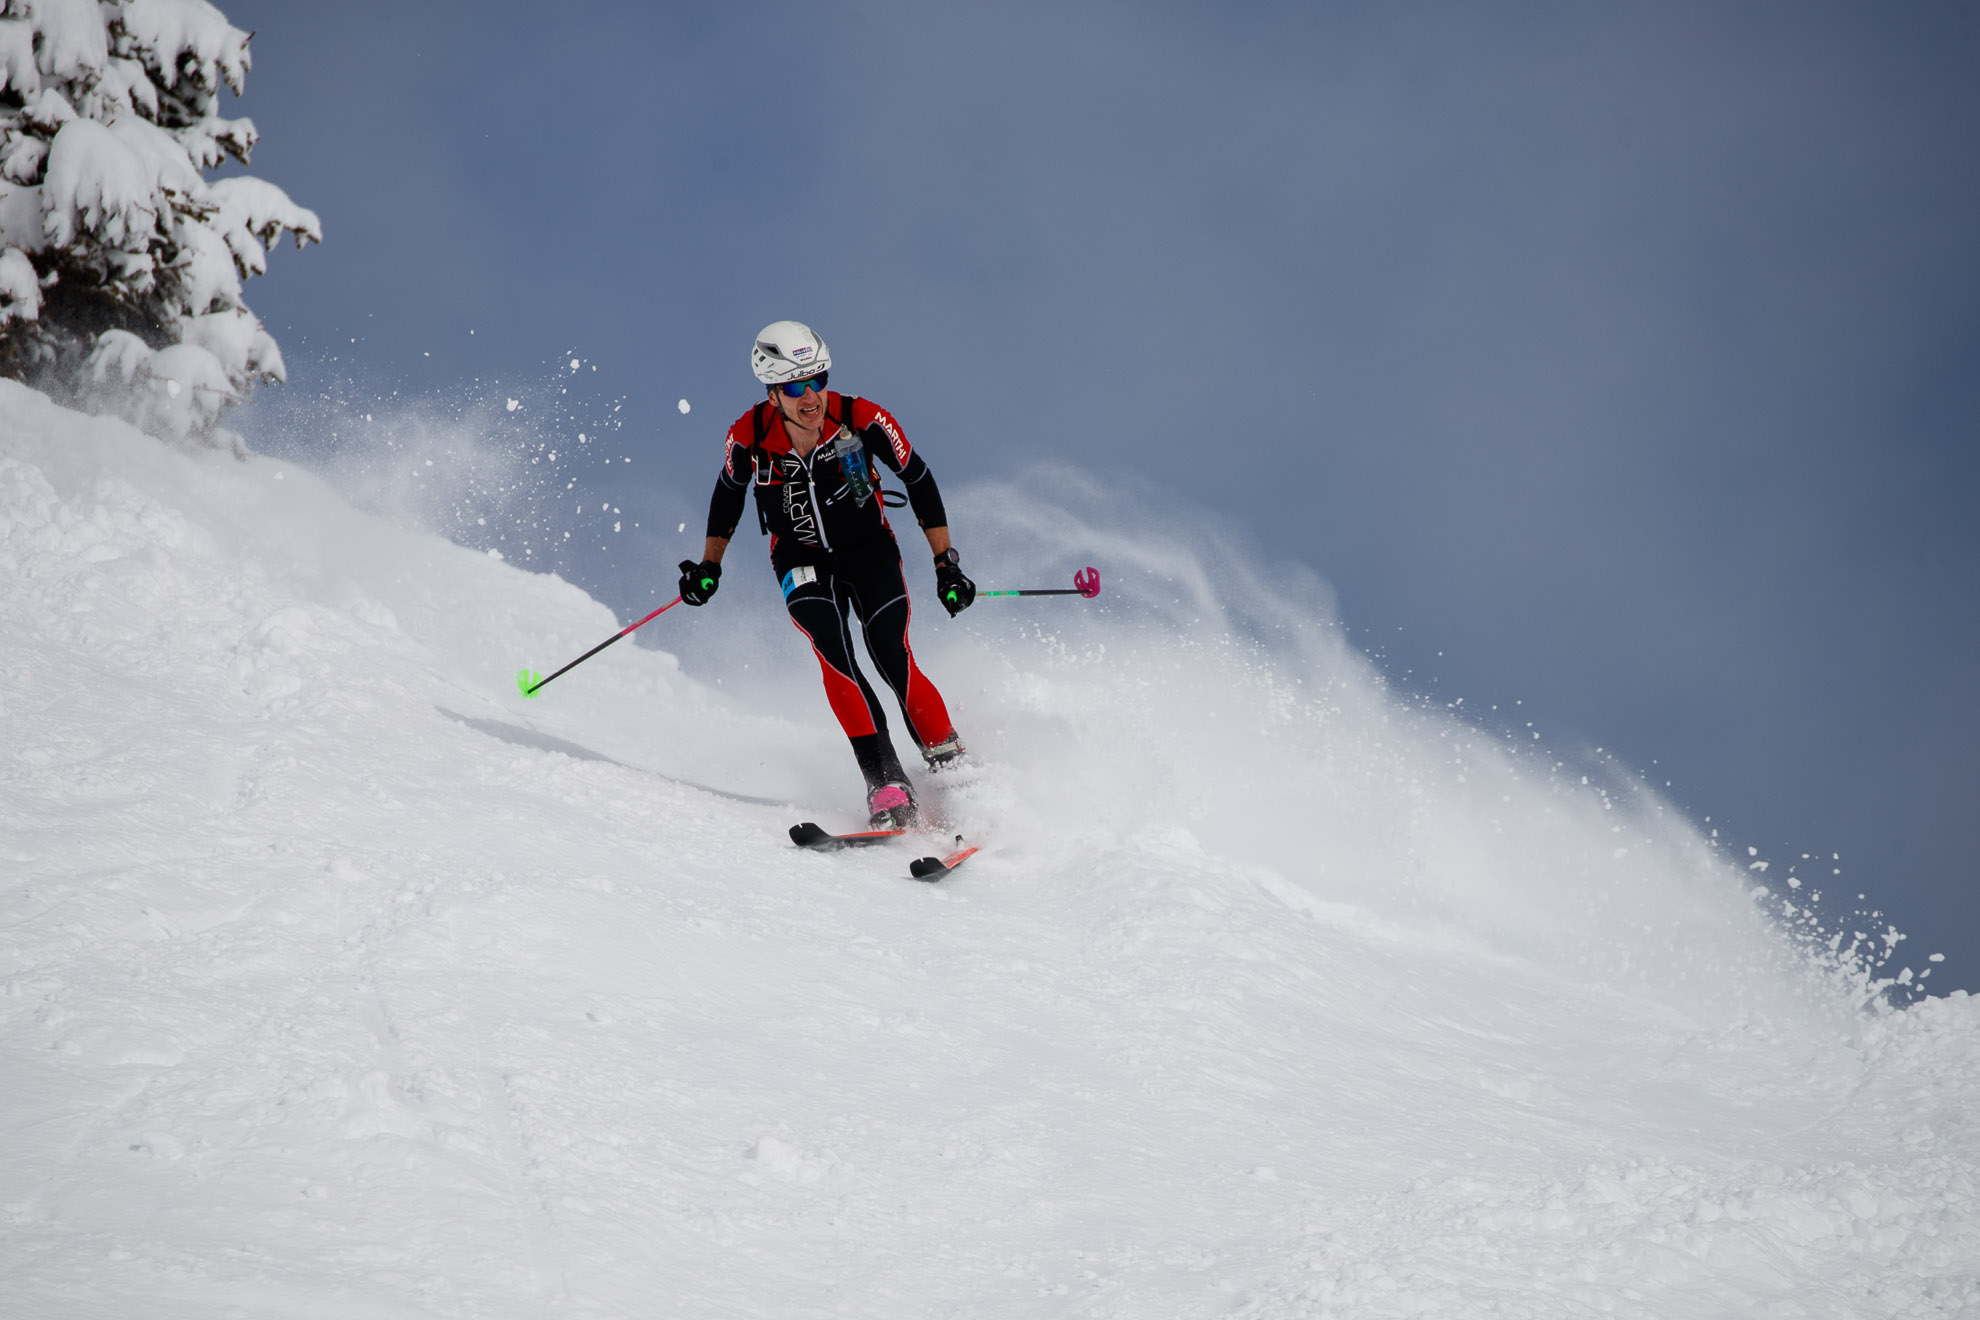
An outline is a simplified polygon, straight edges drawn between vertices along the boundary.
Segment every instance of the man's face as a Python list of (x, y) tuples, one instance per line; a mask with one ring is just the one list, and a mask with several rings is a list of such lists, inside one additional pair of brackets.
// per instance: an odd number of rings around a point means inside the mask
[(787, 422), (808, 430), (817, 429), (822, 426), (825, 414), (824, 388), (820, 387), (808, 388), (799, 398), (792, 398), (779, 386), (770, 387), (769, 395), (782, 411)]

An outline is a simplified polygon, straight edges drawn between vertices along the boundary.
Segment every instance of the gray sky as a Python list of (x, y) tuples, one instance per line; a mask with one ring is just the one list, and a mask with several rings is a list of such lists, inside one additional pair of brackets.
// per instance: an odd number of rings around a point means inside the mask
[[(443, 396), (473, 376), (530, 379), (570, 347), (596, 365), (652, 480), (701, 492), (725, 422), (755, 398), (745, 346), (763, 322), (796, 316), (827, 335), (846, 386), (890, 405), (948, 484), (1053, 457), (1182, 493), (1246, 528), (1265, 555), (1307, 563), (1333, 582), (1352, 632), (1409, 683), (1481, 705), (1518, 699), (1555, 741), (1600, 744), (1771, 857), (1840, 851), (1847, 883), (1952, 956), (1934, 986), (1980, 988), (1980, 864), (1965, 834), (1980, 787), (1980, 16), (1970, 4), (753, 5), (232, 2), (229, 19), (259, 32), (244, 102), (264, 136), (253, 167), (323, 216), (326, 247), (279, 255), (247, 294), (290, 355), (293, 398), (343, 374)], [(672, 586), (622, 565), (593, 583), (625, 615)]]

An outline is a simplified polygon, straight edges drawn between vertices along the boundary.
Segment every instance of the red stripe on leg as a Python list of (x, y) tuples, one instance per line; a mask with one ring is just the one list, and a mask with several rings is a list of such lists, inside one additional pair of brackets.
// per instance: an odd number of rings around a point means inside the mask
[(906, 613), (902, 633), (902, 646), (906, 657), (908, 674), (903, 706), (915, 736), (921, 746), (932, 746), (947, 740), (955, 731), (941, 694), (918, 668), (908, 636), (912, 615), (912, 597), (903, 597)]
[(932, 746), (948, 739), (955, 731), (943, 698), (930, 680), (919, 669), (909, 647), (908, 654), (908, 677), (903, 705), (914, 732), (922, 746)]
[(814, 647), (814, 653), (818, 657), (828, 700), (845, 733), (850, 737), (870, 735), (878, 731), (863, 694), (854, 680), (836, 670)]
[(907, 692), (906, 709), (916, 734), (923, 746), (932, 746), (943, 742), (955, 732), (952, 722), (942, 698), (932, 683), (911, 663)]

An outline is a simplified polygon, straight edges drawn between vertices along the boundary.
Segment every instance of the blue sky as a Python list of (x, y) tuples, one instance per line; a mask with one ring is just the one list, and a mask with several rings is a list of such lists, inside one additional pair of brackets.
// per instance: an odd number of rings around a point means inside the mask
[[(1776, 857), (1839, 851), (1848, 882), (1954, 956), (1936, 980), (1980, 989), (1980, 865), (1966, 832), (1980, 789), (1980, 221), (1980, 12), (1967, 5), (810, 5), (494, 3), (223, 4), (235, 25), (258, 30), (244, 111), (263, 132), (253, 168), (323, 216), (325, 247), (277, 256), (248, 296), (290, 355), (292, 399), (348, 376), (445, 398), (471, 379), (536, 380), (569, 348), (597, 367), (645, 481), (701, 493), (725, 422), (752, 400), (748, 337), (773, 318), (809, 320), (831, 341), (843, 383), (900, 414), (947, 485), (1057, 459), (1186, 497), (1246, 531), (1264, 558), (1308, 564), (1332, 582), (1351, 633), (1407, 683), (1484, 705), (1519, 700), (1553, 739), (1603, 745), (1734, 838)], [(592, 576), (620, 613), (645, 612), (673, 538)], [(967, 509), (950, 509), (967, 554)]]

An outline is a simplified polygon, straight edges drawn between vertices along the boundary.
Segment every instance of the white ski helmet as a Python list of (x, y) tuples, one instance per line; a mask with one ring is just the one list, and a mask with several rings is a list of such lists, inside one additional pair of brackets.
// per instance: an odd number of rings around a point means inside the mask
[(756, 378), (765, 385), (774, 385), (818, 375), (830, 368), (830, 352), (824, 341), (805, 324), (785, 320), (771, 323), (757, 334), (751, 353), (751, 365)]

